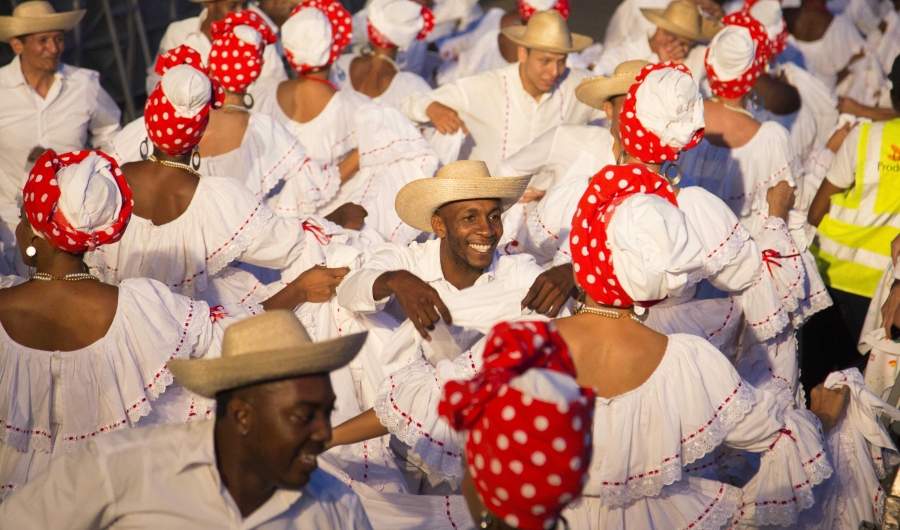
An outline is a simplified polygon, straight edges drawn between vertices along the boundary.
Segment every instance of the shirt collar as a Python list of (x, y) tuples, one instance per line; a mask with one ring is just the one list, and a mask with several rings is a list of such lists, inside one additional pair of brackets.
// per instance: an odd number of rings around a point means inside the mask
[[(442, 269), (440, 257), (440, 249), (441, 239), (434, 239), (424, 243), (424, 256), (421, 264), (419, 268), (420, 278), (426, 282), (430, 282), (442, 280), (446, 280)], [(495, 250), (493, 259), (490, 265), (479, 278), (476, 283), (483, 283), (483, 281), (492, 281), (496, 279), (497, 264), (499, 260), (499, 253)]]
[(184, 446), (180, 448), (178, 455), (178, 471), (181, 472), (190, 467), (198, 465), (216, 465), (214, 434), (215, 420), (207, 420), (187, 424), (190, 430), (189, 434), (185, 439)]
[[(18, 55), (7, 65), (0, 69), (0, 86), (7, 88), (13, 88), (28, 84), (22, 71), (20, 58)], [(58, 79), (63, 80), (67, 78), (66, 67), (61, 61), (54, 76)]]

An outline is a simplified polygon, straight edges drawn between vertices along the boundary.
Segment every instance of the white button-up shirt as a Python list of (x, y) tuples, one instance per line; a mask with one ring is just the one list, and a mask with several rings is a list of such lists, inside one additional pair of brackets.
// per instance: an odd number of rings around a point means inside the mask
[[(202, 30), (202, 24), (208, 15), (208, 11), (205, 7), (198, 17), (193, 17), (171, 23), (160, 42), (158, 55), (181, 45), (189, 46), (199, 53), (206, 65), (213, 45)], [(287, 76), (279, 51), (279, 44), (265, 46), (263, 54), (263, 65), (258, 79), (265, 79), (286, 80)], [(161, 77), (154, 72), (152, 65), (148, 70), (146, 85), (147, 93), (150, 94), (155, 88)], [(252, 93), (253, 83), (247, 91)], [(273, 30), (277, 31), (276, 27), (272, 26)]]
[(357, 495), (337, 479), (321, 470), (316, 470), (303, 488), (295, 491), (279, 489), (261, 506), (245, 519), (222, 482), (216, 463), (214, 444), (214, 420), (184, 424), (136, 428), (109, 433), (87, 442), (83, 449), (51, 461), (50, 468), (0, 504), (0, 518), (3, 528), (65, 528), (69, 530), (143, 528), (263, 530), (340, 529), (372, 530)]
[[(100, 84), (98, 72), (60, 64), (45, 99), (27, 82), (22, 71), (20, 58), (16, 57), (12, 62), (0, 69), (0, 147), (0, 206), (12, 206), (15, 224), (18, 220), (17, 201), (32, 165), (27, 162), (28, 156), (36, 146), (63, 152), (81, 150), (90, 145), (96, 148), (103, 148), (120, 128), (120, 109)], [(0, 208), (0, 216), (8, 223), (14, 221)]]
[(545, 132), (563, 123), (581, 125), (605, 117), (602, 111), (588, 106), (577, 100), (574, 91), (581, 81), (591, 76), (591, 71), (569, 68), (552, 91), (544, 94), (537, 100), (525, 91), (519, 72), (519, 63), (513, 63), (508, 66), (461, 79), (442, 86), (430, 92), (414, 94), (406, 98), (401, 105), (401, 110), (413, 120), (422, 123), (430, 121), (425, 110), (432, 103), (437, 101), (455, 110), (466, 125), (474, 145), (469, 154), (462, 153), (461, 158), (485, 161), (492, 173), (500, 160), (516, 152)]

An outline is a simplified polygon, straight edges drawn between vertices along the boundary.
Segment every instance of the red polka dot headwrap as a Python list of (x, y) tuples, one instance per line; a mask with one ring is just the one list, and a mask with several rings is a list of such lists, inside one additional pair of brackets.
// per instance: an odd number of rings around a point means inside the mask
[(226, 93), (218, 81), (209, 78), (203, 67), (199, 53), (187, 46), (182, 45), (159, 56), (155, 71), (164, 77), (149, 96), (145, 105), (144, 119), (149, 138), (158, 149), (171, 156), (180, 156), (189, 152), (199, 143), (208, 123), (210, 110), (221, 108)]
[(58, 155), (49, 149), (37, 161), (29, 176), (23, 189), (24, 208), (27, 219), (35, 233), (57, 249), (68, 253), (79, 254), (93, 250), (102, 245), (116, 242), (120, 239), (131, 217), (133, 205), (131, 190), (115, 160), (100, 151), (84, 150)]
[[(415, 22), (394, 17), (377, 15), (384, 15), (370, 12), (377, 7), (387, 7), (379, 6), (374, 2), (369, 6), (370, 14), (367, 20), (367, 30), (369, 39), (372, 44), (379, 47), (389, 49), (398, 47), (407, 49), (412, 42), (425, 39), (435, 26), (433, 12), (427, 7), (418, 5), (410, 0), (399, 0), (414, 5), (420, 12)], [(409, 29), (419, 27), (418, 21), (421, 21), (421, 30), (414, 35)], [(387, 2), (378, 2), (382, 4)]]
[[(338, 0), (306, 0), (294, 8), (282, 29), (282, 41), (288, 61), (297, 72), (301, 74), (319, 71), (331, 65), (342, 53), (351, 40), (353, 31), (351, 15)], [(311, 37), (298, 21), (297, 15), (307, 9), (316, 9), (324, 15), (330, 25), (331, 42), (316, 42), (320, 36)], [(325, 55), (324, 60), (317, 60), (311, 63), (307, 57)]]
[[(752, 18), (747, 11), (740, 11), (727, 16), (723, 20), (724, 28), (713, 39), (707, 49), (705, 60), (705, 67), (711, 90), (717, 96), (727, 98), (739, 98), (750, 92), (769, 59), (770, 49), (765, 27), (758, 21)], [(729, 27), (745, 28), (754, 44), (754, 50), (748, 66), (742, 71), (725, 72), (723, 68), (717, 68), (714, 64), (713, 55), (737, 51), (724, 49), (729, 41), (737, 32)]]
[(766, 30), (769, 41), (769, 54), (768, 61), (770, 61), (776, 56), (780, 54), (786, 49), (789, 33), (786, 26), (780, 4), (777, 0), (772, 0), (769, 2), (761, 2), (758, 0), (746, 0), (741, 10), (750, 14), (750, 16), (762, 23)]
[[(699, 89), (690, 77), (690, 71), (686, 66), (669, 62), (649, 64), (642, 69), (628, 92), (619, 117), (619, 130), (624, 151), (646, 163), (676, 162), (681, 151), (695, 146), (701, 141), (704, 131), (703, 112)], [(639, 92), (645, 84), (648, 98), (653, 97), (655, 105), (648, 101), (644, 105), (655, 111), (652, 124), (648, 115), (643, 118), (647, 123), (642, 122), (638, 106)], [(651, 83), (643, 83), (653, 72), (662, 72), (668, 70), (675, 71), (685, 76), (669, 76), (667, 86), (660, 85), (655, 78)]]
[(250, 10), (245, 10), (238, 13), (230, 13), (225, 19), (213, 23), (211, 27), (213, 43), (209, 58), (209, 68), (211, 76), (215, 77), (229, 92), (243, 93), (252, 82), (256, 80), (261, 71), (263, 63), (263, 52), (266, 45), (274, 44), (277, 39), (274, 33), (265, 21), (256, 13)]
[(551, 9), (555, 10), (560, 13), (564, 19), (568, 19), (570, 11), (570, 5), (568, 0), (554, 0), (550, 3), (545, 1), (541, 2), (536, 0), (529, 1), (525, 0), (518, 0), (518, 10), (524, 21), (528, 21), (537, 11)]
[[(579, 202), (570, 233), (570, 246), (574, 270), (579, 284), (597, 303), (618, 307), (629, 307), (635, 303), (622, 286), (615, 273), (613, 259), (608, 240), (607, 228), (615, 209), (627, 198), (636, 194), (656, 195), (677, 206), (675, 196), (671, 187), (665, 179), (642, 164), (607, 165), (591, 179), (591, 183)], [(650, 307), (659, 301), (639, 301), (638, 305)]]
[[(515, 322), (498, 324), (488, 336), (482, 371), (469, 381), (453, 381), (446, 384), (438, 412), (457, 430), (467, 429), (466, 448), (468, 469), (479, 495), (488, 509), (512, 526), (525, 530), (553, 529), (563, 507), (580, 495), (592, 453), (591, 436), (594, 396), (591, 390), (579, 388), (574, 380), (575, 368), (566, 345), (551, 322)], [(535, 395), (522, 383), (536, 379), (558, 382), (568, 396)]]

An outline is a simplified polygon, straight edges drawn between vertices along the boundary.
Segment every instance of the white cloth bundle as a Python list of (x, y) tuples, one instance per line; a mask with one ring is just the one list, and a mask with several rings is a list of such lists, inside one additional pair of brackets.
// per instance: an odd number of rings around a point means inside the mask
[(708, 49), (707, 64), (712, 68), (719, 80), (724, 81), (729, 81), (737, 79), (750, 69), (756, 52), (756, 45), (751, 36), (749, 29), (740, 26), (730, 25), (720, 31), (711, 41)]
[(705, 126), (702, 99), (699, 92), (699, 87), (691, 76), (674, 69), (667, 68), (651, 72), (636, 90), (636, 115), (642, 125), (648, 130), (660, 138), (664, 144), (676, 149), (680, 149), (689, 143), (693, 134)]
[(176, 117), (187, 118), (193, 118), (209, 103), (212, 97), (212, 86), (208, 77), (199, 71), (195, 67), (184, 64), (170, 68), (163, 76), (161, 82), (163, 92), (176, 112)]
[(780, 3), (776, 0), (758, 0), (750, 9), (750, 15), (764, 26), (770, 41), (774, 41), (786, 28), (783, 18), (782, 7)]
[(332, 43), (332, 26), (326, 15), (314, 7), (301, 10), (287, 20), (281, 28), (282, 46), (292, 54), (295, 63), (316, 67), (324, 66), (329, 61)]
[(422, 6), (410, 0), (374, 0), (368, 7), (368, 21), (377, 31), (387, 38), (397, 47), (403, 49), (408, 48), (422, 31), (425, 24), (422, 14)]
[(233, 28), (233, 33), (237, 38), (246, 43), (253, 46), (259, 46), (262, 42), (262, 36), (258, 30), (248, 25), (240, 25)]
[(122, 205), (122, 196), (111, 169), (111, 162), (93, 152), (80, 163), (67, 166), (57, 173), (57, 178), (60, 188), (60, 198), (58, 204), (60, 211), (77, 232), (93, 233), (107, 229), (117, 221)]

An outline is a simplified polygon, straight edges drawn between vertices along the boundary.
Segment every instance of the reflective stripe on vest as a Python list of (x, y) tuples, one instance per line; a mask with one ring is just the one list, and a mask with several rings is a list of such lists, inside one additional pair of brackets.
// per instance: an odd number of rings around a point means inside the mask
[(857, 154), (855, 181), (852, 187), (831, 197), (831, 208), (819, 226), (817, 245), (811, 249), (817, 260), (820, 272), (827, 285), (843, 291), (871, 298), (885, 269), (890, 265), (890, 243), (900, 232), (900, 119), (887, 122), (861, 125)]

